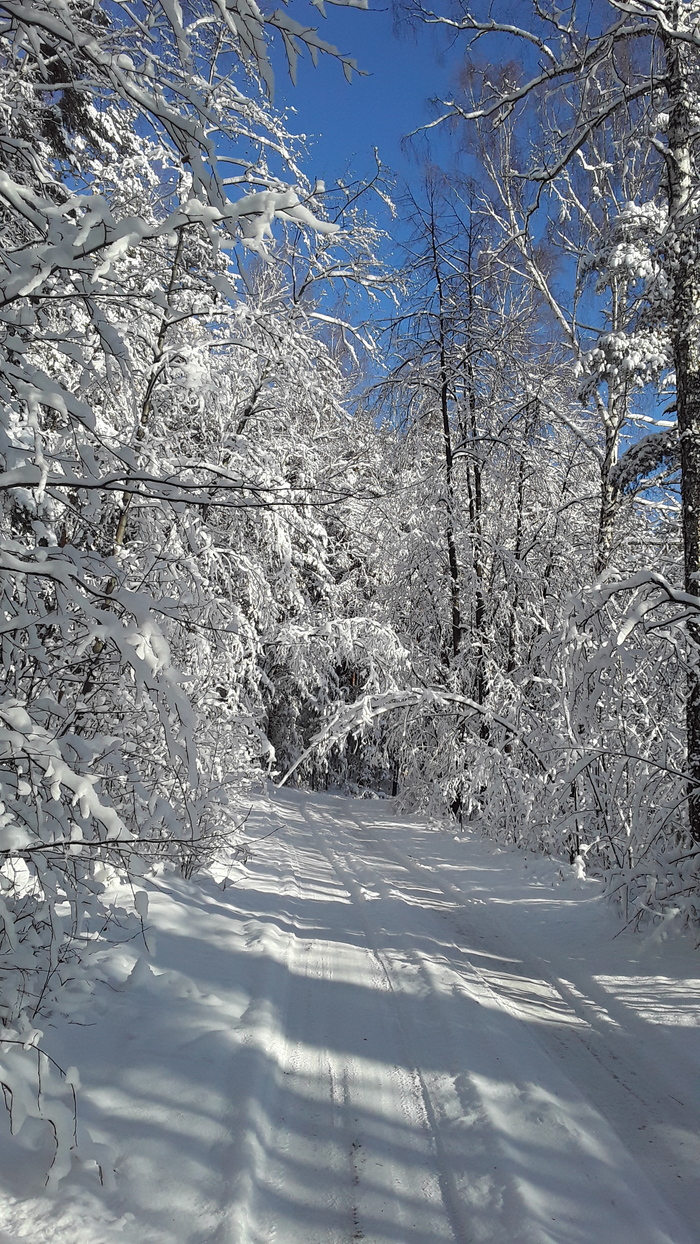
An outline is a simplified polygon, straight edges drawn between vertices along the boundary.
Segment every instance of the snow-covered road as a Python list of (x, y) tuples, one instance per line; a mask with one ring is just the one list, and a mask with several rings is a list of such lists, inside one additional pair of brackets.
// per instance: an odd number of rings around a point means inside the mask
[(286, 793), (259, 802), (248, 821), (251, 838), (260, 838), (249, 863), (192, 883), (167, 874), (151, 887), (152, 958), (136, 962), (133, 946), (113, 954), (95, 1026), (46, 1029), (55, 1057), (78, 1065), (83, 1081), (81, 1116), (95, 1138), (116, 1154), (116, 1186), (102, 1190), (90, 1172), (77, 1171), (51, 1198), (35, 1191), (44, 1148), (36, 1133), (2, 1145), (5, 1196), (0, 1200), (0, 1244), (29, 1240), (60, 1244), (346, 1244), (359, 1239), (374, 1244), (698, 1244), (700, 1237), (700, 964), (691, 942), (627, 935), (611, 940), (620, 927), (592, 884), (557, 879), (553, 863), (393, 817), (384, 803)]

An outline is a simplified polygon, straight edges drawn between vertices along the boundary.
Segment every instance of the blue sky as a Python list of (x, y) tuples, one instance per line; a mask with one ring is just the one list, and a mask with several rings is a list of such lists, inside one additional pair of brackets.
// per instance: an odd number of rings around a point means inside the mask
[[(414, 37), (405, 24), (397, 35), (389, 6), (364, 11), (328, 5), (326, 21), (312, 8), (308, 24), (317, 26), (321, 36), (344, 53), (352, 54), (368, 77), (354, 75), (352, 84), (346, 82), (339, 64), (329, 57), (322, 57), (316, 69), (307, 56), (298, 63), (298, 84), (294, 88), (278, 59), (275, 103), (280, 108), (297, 110), (289, 119), (290, 131), (307, 134), (310, 159), (305, 164), (310, 177), (321, 177), (329, 183), (350, 171), (360, 175), (374, 169), (373, 148), (377, 147), (383, 163), (406, 177), (417, 174), (417, 162), (401, 148), (401, 138), (430, 118), (429, 97), (449, 95), (455, 57), (440, 60), (438, 38), (425, 27)], [(433, 134), (439, 150), (446, 151), (446, 136)]]
[[(396, 30), (389, 0), (386, 5), (365, 11), (328, 4), (326, 21), (312, 6), (297, 6), (293, 16), (300, 21), (308, 11), (308, 23), (318, 28), (320, 36), (354, 58), (368, 76), (354, 76), (351, 85), (346, 82), (338, 62), (323, 56), (315, 69), (308, 55), (299, 61), (297, 85), (293, 87), (279, 51), (275, 59), (277, 84), (274, 104), (284, 110), (294, 109), (287, 122), (291, 133), (306, 133), (309, 156), (304, 165), (309, 176), (323, 179), (330, 186), (337, 177), (370, 175), (374, 171), (373, 147), (377, 147), (383, 163), (416, 188), (420, 182), (420, 154), (426, 155), (425, 138), (412, 154), (401, 139), (436, 115), (430, 100), (450, 98), (454, 93), (458, 69), (467, 52), (468, 40), (459, 36), (451, 49), (444, 31), (423, 27), (414, 32), (405, 23)], [(446, 170), (454, 160), (453, 144), (446, 128), (430, 131), (431, 150), (439, 166)], [(478, 50), (478, 54), (504, 60), (527, 55), (527, 50), (500, 35)], [(400, 218), (392, 224), (384, 220), (394, 238), (400, 240), (404, 231)], [(524, 0), (513, 0), (504, 15), (515, 19)], [(566, 285), (571, 275), (566, 269), (557, 278)], [(648, 413), (657, 414), (655, 398)], [(369, 210), (377, 210), (378, 200), (373, 200)], [(599, 0), (593, 0), (592, 12), (599, 6)], [(391, 262), (391, 246), (385, 258)]]

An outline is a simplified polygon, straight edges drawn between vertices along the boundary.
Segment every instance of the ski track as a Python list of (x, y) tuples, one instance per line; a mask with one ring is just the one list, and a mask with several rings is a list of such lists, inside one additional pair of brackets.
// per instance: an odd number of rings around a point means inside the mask
[(384, 803), (280, 792), (257, 801), (246, 827), (262, 839), (249, 864), (189, 883), (169, 875), (151, 885), (150, 961), (130, 945), (108, 956), (96, 1010), (83, 1025), (49, 1024), (45, 1037), (55, 1058), (82, 1071), (81, 1126), (114, 1154), (115, 1186), (100, 1188), (92, 1171), (78, 1167), (51, 1198), (40, 1190), (48, 1139), (36, 1124), (14, 1141), (1, 1138), (0, 1244), (353, 1244), (700, 1244), (700, 1129), (699, 1051), (700, 975), (691, 945), (628, 935), (612, 941), (618, 927), (593, 886), (568, 880), (553, 889), (554, 864), (393, 817)]

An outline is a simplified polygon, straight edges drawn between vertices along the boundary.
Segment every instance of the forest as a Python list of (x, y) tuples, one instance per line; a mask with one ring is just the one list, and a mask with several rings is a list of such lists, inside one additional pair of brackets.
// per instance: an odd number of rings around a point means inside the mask
[[(252, 0), (0, 0), (0, 624), (3, 682), (0, 692), (0, 1045), (5, 1098), (19, 1104), (35, 1080), (43, 1014), (91, 991), (101, 946), (114, 934), (139, 933), (148, 915), (142, 879), (165, 862), (189, 879), (225, 850), (245, 856), (247, 794), (283, 786), (391, 799), (397, 808), (551, 858), (603, 883), (625, 929), (667, 922), (697, 934), (700, 903), (700, 2), (696, 0), (592, 0), (581, 3), (400, 0), (395, 21), (419, 41), (436, 29), (460, 50), (453, 96), (426, 111), (426, 134), (439, 127), (467, 158), (460, 171), (416, 160), (413, 184), (398, 184), (380, 162), (367, 180), (310, 180), (292, 120), (275, 106), (275, 75), (311, 73), (318, 58), (335, 61), (340, 82), (363, 68), (334, 44), (332, 6), (295, 0), (276, 10)], [(59, 1092), (43, 1114), (69, 1149), (73, 1109)], [(113, 877), (123, 878), (124, 906), (107, 901)], [(332, 0), (362, 11), (367, 0)]]

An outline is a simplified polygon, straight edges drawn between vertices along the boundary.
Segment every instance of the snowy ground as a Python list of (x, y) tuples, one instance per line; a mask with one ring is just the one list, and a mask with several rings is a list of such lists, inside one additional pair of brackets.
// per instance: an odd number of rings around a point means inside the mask
[(77, 1168), (52, 1196), (42, 1191), (42, 1167), (51, 1151), (40, 1124), (29, 1124), (17, 1140), (0, 1139), (0, 1244), (348, 1244), (359, 1239), (378, 1244), (698, 1244), (700, 1235), (700, 958), (690, 941), (624, 934), (592, 884), (557, 879), (552, 863), (392, 817), (386, 803), (284, 793), (257, 804), (247, 826), (258, 844), (248, 865), (189, 883), (169, 874), (150, 886), (151, 959), (133, 943), (112, 954), (91, 1025), (46, 1025), (45, 1045), (57, 1059), (81, 1072), (80, 1118), (95, 1140), (112, 1147), (115, 1186), (101, 1188), (93, 1171)]

